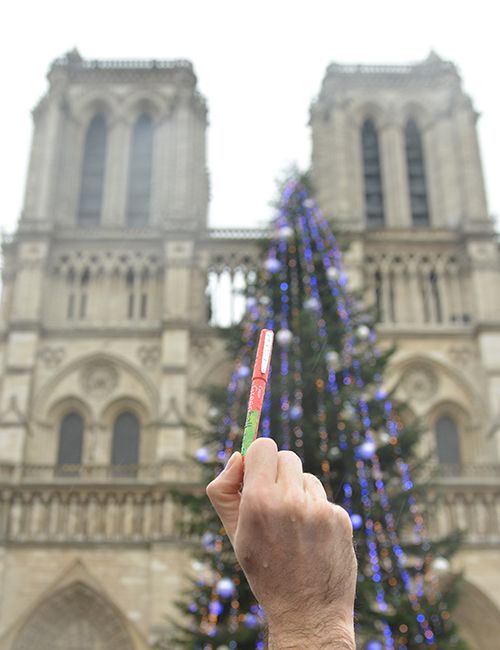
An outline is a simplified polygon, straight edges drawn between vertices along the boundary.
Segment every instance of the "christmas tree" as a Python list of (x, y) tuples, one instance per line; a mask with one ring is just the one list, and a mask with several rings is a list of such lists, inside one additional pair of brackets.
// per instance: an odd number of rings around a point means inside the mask
[[(347, 509), (353, 525), (359, 568), (355, 621), (358, 646), (367, 650), (396, 650), (465, 648), (450, 614), (457, 597), (457, 579), (437, 579), (436, 572), (457, 548), (457, 537), (433, 541), (428, 538), (420, 505), (417, 475), (422, 464), (415, 455), (420, 428), (404, 420), (403, 406), (397, 406), (383, 388), (383, 374), (392, 351), (381, 352), (377, 347), (372, 319), (349, 288), (339, 249), (328, 225), (302, 182), (293, 179), (285, 184), (263, 268), (254, 285), (248, 288), (247, 307), (236, 346), (233, 337), (228, 344), (236, 362), (227, 390), (210, 389), (212, 429), (196, 454), (207, 483), (220, 471), (234, 449), (240, 448), (254, 355), (261, 328), (270, 328), (276, 332), (272, 366), (261, 418), (261, 435), (274, 437), (281, 449), (293, 449), (303, 461), (304, 470), (319, 476), (330, 499)], [(189, 623), (180, 627), (166, 646), (201, 650), (264, 649), (264, 614), (251, 593), (219, 521), (205, 497), (183, 496), (189, 515), (186, 532), (201, 540), (192, 563), (197, 575), (190, 592), (179, 606)]]

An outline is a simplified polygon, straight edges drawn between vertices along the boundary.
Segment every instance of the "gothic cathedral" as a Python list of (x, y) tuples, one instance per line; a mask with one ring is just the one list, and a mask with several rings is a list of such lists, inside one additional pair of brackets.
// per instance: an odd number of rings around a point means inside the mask
[[(224, 303), (229, 321), (238, 319), (242, 308), (234, 291), (257, 266), (257, 241), (266, 231), (210, 228), (207, 222), (209, 190), (205, 145), (208, 112), (189, 61), (89, 61), (73, 51), (51, 64), (48, 91), (33, 111), (34, 130), (23, 211), (15, 234), (4, 237), (0, 333), (0, 649), (5, 650), (148, 650), (162, 632), (192, 565), (175, 525), (180, 514), (169, 496), (171, 488), (192, 489), (198, 486), (196, 471), (187, 459), (199, 445), (185, 430), (185, 421), (202, 420), (205, 405), (198, 389), (207, 379), (225, 381), (231, 363), (213, 332)], [(433, 514), (429, 528), (439, 534), (463, 528), (466, 540), (451, 570), (464, 571), (465, 581), (459, 612), (463, 634), (475, 650), (497, 650), (500, 630), (500, 249), (492, 218), (488, 215), (476, 128), (477, 116), (455, 66), (432, 53), (423, 63), (395, 66), (329, 65), (319, 95), (311, 107), (312, 155), (311, 174), (320, 206), (337, 231), (350, 242), (345, 261), (352, 286), (363, 288), (367, 304), (378, 310), (380, 339), (399, 344), (387, 380), (388, 387), (398, 382), (400, 395), (427, 425), (422, 447), (438, 470), (426, 494)]]

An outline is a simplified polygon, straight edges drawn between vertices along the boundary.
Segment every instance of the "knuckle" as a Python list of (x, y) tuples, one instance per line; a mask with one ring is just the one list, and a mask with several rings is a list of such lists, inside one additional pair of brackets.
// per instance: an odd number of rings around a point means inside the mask
[(305, 517), (305, 510), (303, 507), (303, 499), (302, 495), (297, 492), (290, 492), (283, 498), (282, 507), (283, 513), (284, 515), (294, 519), (301, 520)]
[(206, 493), (210, 500), (213, 500), (217, 495), (217, 486), (214, 480), (206, 486)]
[(323, 485), (320, 479), (316, 476), (310, 473), (304, 473), (304, 479), (312, 485), (313, 484), (314, 484), (323, 489)]
[(273, 438), (265, 437), (260, 437), (253, 441), (248, 450), (247, 455), (253, 453), (259, 448), (266, 449), (266, 448), (270, 451), (277, 452), (278, 448), (276, 443)]
[(333, 504), (333, 508), (336, 526), (341, 529), (344, 534), (350, 536), (348, 537), (353, 537), (353, 531), (352, 522), (348, 513), (343, 507)]
[(302, 463), (298, 455), (294, 452), (290, 450), (282, 450), (278, 452), (278, 458), (283, 461), (297, 462), (301, 464), (302, 466)]

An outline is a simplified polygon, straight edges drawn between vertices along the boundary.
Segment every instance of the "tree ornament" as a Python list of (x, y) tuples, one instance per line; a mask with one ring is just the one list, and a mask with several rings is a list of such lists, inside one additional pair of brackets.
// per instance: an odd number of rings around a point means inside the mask
[(379, 434), (378, 433), (378, 438), (381, 445), (385, 445), (389, 444), (390, 440), (390, 435), (386, 432), (384, 431)]
[(293, 333), (288, 329), (279, 329), (276, 334), (276, 341), (280, 347), (287, 348), (291, 343), (293, 339)]
[(210, 453), (209, 450), (205, 447), (201, 447), (196, 450), (195, 455), (196, 459), (201, 463), (207, 463), (210, 457)]
[(328, 452), (328, 456), (330, 460), (334, 460), (340, 457), (341, 456), (341, 452), (339, 448), (337, 447), (331, 447)]
[(303, 411), (302, 407), (301, 406), (297, 404), (298, 405), (294, 405), (290, 408), (289, 415), (289, 416), (291, 420), (298, 420), (302, 417)]
[(223, 598), (229, 598), (233, 596), (235, 592), (235, 586), (233, 582), (230, 578), (224, 577), (219, 580), (216, 585), (215, 589), (217, 594)]
[(325, 355), (325, 359), (328, 369), (335, 372), (339, 369), (340, 365), (340, 357), (338, 353), (333, 350), (329, 350)]
[(288, 226), (284, 226), (280, 228), (279, 229), (277, 234), (279, 239), (284, 240), (288, 240), (292, 238), (294, 234), (294, 231), (292, 227)]
[(372, 640), (368, 641), (365, 647), (365, 650), (383, 650), (383, 646), (381, 642), (377, 640)]
[(244, 621), (244, 625), (250, 629), (257, 627), (258, 623), (258, 619), (256, 615), (249, 613), (245, 615)]
[(327, 269), (326, 274), (328, 280), (335, 281), (337, 280), (339, 276), (339, 272), (335, 266), (331, 266)]
[(209, 613), (213, 615), (218, 616), (222, 613), (223, 609), (223, 605), (217, 600), (209, 602)]
[(374, 442), (370, 440), (367, 440), (356, 448), (356, 452), (359, 457), (365, 460), (367, 460), (372, 457), (376, 450), (376, 446)]
[(342, 419), (347, 420), (352, 420), (356, 417), (357, 413), (356, 409), (353, 404), (349, 402), (345, 402), (343, 406), (343, 408), (341, 412)]
[(361, 325), (356, 329), (356, 334), (358, 339), (362, 341), (366, 341), (369, 337), (370, 333), (370, 328), (366, 325)]
[(438, 556), (431, 562), (431, 567), (435, 573), (442, 574), (449, 572), (450, 568), (450, 563), (447, 558), (442, 556)]
[(202, 535), (201, 540), (201, 542), (203, 546), (206, 550), (212, 550), (214, 545), (215, 540), (215, 536), (211, 533), (210, 532), (206, 532)]
[(303, 305), (306, 310), (311, 311), (316, 311), (321, 307), (320, 302), (316, 297), (312, 296), (310, 297), (304, 301)]
[(358, 530), (363, 524), (363, 519), (360, 514), (352, 513), (350, 517), (352, 524), (354, 530)]
[(270, 273), (274, 273), (278, 272), (281, 268), (281, 264), (279, 260), (273, 257), (269, 257), (264, 263), (264, 266), (266, 270)]
[(244, 378), (248, 377), (250, 373), (250, 367), (246, 365), (242, 365), (238, 368), (237, 373), (240, 378)]
[(218, 418), (220, 414), (220, 412), (218, 408), (214, 406), (210, 406), (207, 412), (208, 417), (213, 420), (214, 419)]

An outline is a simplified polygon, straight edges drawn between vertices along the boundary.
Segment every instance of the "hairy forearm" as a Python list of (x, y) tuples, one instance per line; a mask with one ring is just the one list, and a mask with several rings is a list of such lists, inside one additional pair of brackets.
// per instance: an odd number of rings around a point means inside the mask
[(343, 626), (329, 626), (327, 627), (315, 626), (311, 628), (302, 628), (295, 631), (277, 631), (269, 630), (267, 644), (267, 650), (303, 650), (307, 647), (307, 650), (355, 650), (355, 643), (353, 630)]

